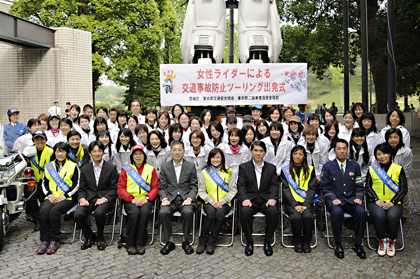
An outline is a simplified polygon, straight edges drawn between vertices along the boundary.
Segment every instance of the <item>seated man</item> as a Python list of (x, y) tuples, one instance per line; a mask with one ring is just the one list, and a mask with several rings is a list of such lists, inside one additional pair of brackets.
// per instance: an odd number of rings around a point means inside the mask
[(159, 193), (162, 201), (159, 215), (161, 221), (164, 237), (166, 244), (161, 250), (161, 254), (166, 255), (176, 248), (172, 236), (172, 218), (175, 211), (180, 211), (181, 216), (184, 240), (182, 247), (186, 254), (192, 254), (194, 251), (190, 245), (188, 240), (190, 232), (192, 228), (193, 220), (194, 202), (197, 194), (198, 186), (197, 174), (194, 163), (184, 160), (183, 156), (185, 152), (183, 142), (179, 140), (174, 140), (171, 144), (171, 150), (172, 160), (162, 163), (159, 179), (160, 177)]
[(323, 192), (327, 208), (331, 215), (331, 221), (334, 237), (336, 243), (335, 254), (339, 259), (344, 258), (344, 253), (341, 241), (342, 222), (344, 217), (344, 212), (349, 214), (354, 218), (355, 224), (355, 232), (356, 236), (354, 250), (359, 258), (365, 259), (366, 255), (361, 245), (366, 224), (366, 220), (367, 216), (364, 207), (362, 206), (363, 196), (363, 186), (361, 176), (360, 166), (357, 162), (346, 159), (348, 152), (348, 142), (343, 139), (337, 139), (334, 151), (336, 155), (336, 159), (329, 161), (323, 165), (321, 176), (321, 188)]
[(253, 219), (253, 215), (259, 212), (263, 213), (266, 218), (264, 249), (265, 255), (270, 256), (274, 253), (271, 246), (272, 239), (279, 220), (278, 214), (279, 214), (276, 202), (279, 194), (279, 182), (276, 171), (276, 167), (272, 164), (263, 161), (266, 151), (266, 147), (265, 143), (261, 141), (256, 141), (251, 147), (252, 160), (239, 166), (239, 172), (237, 184), (240, 202), (242, 203), (241, 214), (241, 223), (247, 242), (245, 250), (245, 254), (250, 257), (253, 253), (253, 240), (252, 235)]
[[(81, 168), (80, 181), (80, 186), (78, 195), (79, 199), (79, 206), (74, 215), (74, 219), (82, 230), (86, 239), (84, 243), (81, 247), (82, 250), (89, 248), (97, 241), (98, 250), (104, 250), (106, 245), (103, 234), (106, 218), (106, 214), (110, 211), (115, 203), (117, 193), (118, 173), (115, 166), (111, 162), (107, 162), (102, 159), (104, 154), (104, 145), (99, 141), (92, 141), (89, 146), (89, 153), (93, 161)], [(87, 217), (93, 210), (97, 228), (97, 235), (94, 234), (87, 221)]]

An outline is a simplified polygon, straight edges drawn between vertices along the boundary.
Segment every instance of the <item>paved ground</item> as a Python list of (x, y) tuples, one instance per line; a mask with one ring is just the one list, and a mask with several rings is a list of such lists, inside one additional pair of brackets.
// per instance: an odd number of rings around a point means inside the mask
[[(179, 246), (167, 256), (160, 255), (159, 251), (162, 246), (155, 240), (153, 245), (146, 247), (146, 254), (142, 256), (128, 256), (124, 249), (117, 249), (117, 240), (104, 251), (98, 251), (96, 247), (84, 251), (80, 251), (80, 243), (63, 244), (55, 255), (46, 255), (38, 256), (35, 252), (39, 244), (39, 233), (32, 232), (32, 223), (25, 221), (24, 214), (12, 224), (11, 229), (5, 240), (4, 248), (0, 255), (0, 278), (35, 278), (48, 276), (48, 278), (94, 278), (215, 278), (332, 278), (336, 277), (347, 278), (371, 278), (375, 277), (396, 278), (405, 278), (420, 277), (420, 243), (417, 238), (420, 230), (420, 186), (420, 142), (416, 139), (412, 139), (412, 148), (415, 155), (414, 159), (412, 176), (409, 183), (410, 207), (411, 211), (407, 221), (404, 226), (405, 248), (402, 252), (398, 252), (394, 258), (379, 258), (375, 251), (370, 250), (365, 246), (368, 258), (364, 260), (357, 258), (354, 252), (349, 249), (345, 250), (345, 257), (342, 261), (335, 257), (332, 249), (327, 248), (325, 237), (318, 237), (318, 247), (314, 249), (311, 254), (296, 254), (293, 249), (282, 247), (278, 242), (274, 247), (274, 255), (266, 258), (261, 247), (256, 247), (253, 256), (249, 257), (244, 255), (244, 249), (240, 242), (239, 235), (235, 236), (234, 246), (230, 247), (218, 247), (214, 255), (186, 255)], [(69, 235), (61, 238), (65, 241), (69, 242)], [(280, 235), (279, 229), (276, 234), (279, 241)], [(68, 228), (71, 222), (64, 223)], [(285, 228), (290, 228), (286, 222)], [(346, 245), (352, 245), (351, 240)]]

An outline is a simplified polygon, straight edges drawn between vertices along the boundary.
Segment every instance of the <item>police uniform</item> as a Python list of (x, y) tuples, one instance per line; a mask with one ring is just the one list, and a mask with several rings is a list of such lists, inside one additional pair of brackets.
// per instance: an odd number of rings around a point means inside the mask
[(27, 126), (26, 124), (18, 122), (14, 126), (11, 122), (5, 125), (4, 126), (4, 132), (3, 136), (5, 144), (9, 150), (13, 150), (14, 145), (17, 139), (18, 138), (28, 133)]
[[(336, 243), (341, 243), (341, 234), (344, 212), (349, 214), (354, 218), (355, 224), (356, 244), (360, 245), (362, 242), (363, 235), (366, 225), (366, 220), (367, 216), (363, 205), (354, 204), (354, 199), (359, 199), (363, 201), (363, 184), (361, 178), (361, 173), (359, 164), (357, 162), (346, 159), (344, 167), (344, 175), (343, 175), (339, 165), (342, 163), (335, 159), (327, 162), (323, 166), (321, 176), (321, 187), (327, 207), (327, 208), (331, 215), (331, 222)], [(333, 205), (333, 200), (338, 199), (341, 201), (341, 205)]]

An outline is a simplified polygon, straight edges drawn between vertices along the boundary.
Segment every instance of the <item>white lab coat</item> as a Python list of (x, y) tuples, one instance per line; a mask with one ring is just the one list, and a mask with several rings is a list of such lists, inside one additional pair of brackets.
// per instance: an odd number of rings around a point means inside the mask
[(165, 148), (161, 148), (160, 152), (159, 153), (157, 157), (154, 152), (152, 150), (146, 149), (145, 148), (145, 152), (147, 156), (147, 163), (155, 168), (158, 175), (159, 176), (162, 164), (166, 161), (170, 159), (171, 157), (170, 151), (170, 147), (168, 146)]
[(287, 137), (283, 135), (282, 139), (279, 144), (276, 155), (275, 153), (274, 155), (274, 146), (272, 142), (271, 141), (270, 137), (267, 137), (262, 140), (266, 145), (267, 149), (267, 152), (264, 158), (264, 161), (268, 162), (276, 166), (277, 174), (280, 175), (281, 171), (281, 167), (282, 167), (289, 164), (290, 162), (290, 157), (291, 151), (294, 146), (294, 143), (293, 143), (287, 139)]
[(306, 139), (302, 136), (298, 143), (298, 145), (302, 145), (307, 151), (307, 160), (308, 164), (313, 166), (315, 170), (316, 177), (321, 180), (321, 173), (323, 164), (327, 162), (328, 158), (328, 147), (322, 140), (318, 139), (315, 142), (315, 147), (313, 153), (312, 153), (308, 150), (307, 143)]
[(189, 146), (185, 153), (184, 158), (188, 161), (193, 162), (196, 168), (197, 173), (197, 177), (200, 177), (202, 169), (203, 169), (207, 162), (209, 153), (211, 149), (210, 148), (210, 147), (206, 145), (200, 147), (200, 151), (198, 155), (199, 156), (195, 156), (193, 149), (193, 146)]
[(225, 165), (231, 168), (236, 177), (238, 176), (239, 169), (239, 165), (243, 163), (248, 162), (252, 157), (251, 153), (247, 146), (243, 143), (242, 145), (239, 152), (237, 154), (233, 154), (233, 153), (228, 143), (225, 144), (221, 145), (220, 144), (220, 149), (224, 152), (225, 158)]

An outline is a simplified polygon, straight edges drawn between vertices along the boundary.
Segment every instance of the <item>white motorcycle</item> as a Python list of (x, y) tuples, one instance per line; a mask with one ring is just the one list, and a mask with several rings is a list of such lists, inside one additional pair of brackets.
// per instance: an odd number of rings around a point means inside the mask
[[(36, 148), (33, 146), (29, 146), (24, 149), (22, 153), (19, 152), (13, 153), (0, 159), (0, 251), (2, 250), (4, 238), (9, 230), (11, 222), (17, 219), (24, 209), (25, 201), (30, 199), (32, 195), (36, 193), (36, 180), (34, 176), (34, 172), (32, 168), (28, 166), (28, 159), (36, 154)], [(31, 196), (24, 198), (24, 186), (27, 185), (35, 188)]]

